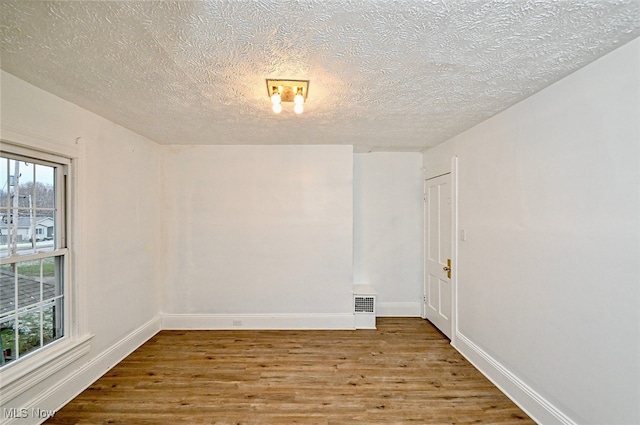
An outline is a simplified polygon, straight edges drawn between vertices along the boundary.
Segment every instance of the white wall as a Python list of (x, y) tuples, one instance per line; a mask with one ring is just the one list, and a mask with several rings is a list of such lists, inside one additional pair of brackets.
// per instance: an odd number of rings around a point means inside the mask
[(55, 408), (75, 391), (102, 374), (110, 364), (136, 345), (135, 337), (140, 332), (154, 332), (153, 320), (157, 317), (160, 303), (157, 265), (159, 261), (160, 229), (160, 149), (155, 143), (98, 116), (2, 72), (1, 77), (1, 119), (2, 137), (12, 141), (77, 156), (79, 177), (76, 217), (76, 243), (72, 248), (77, 259), (77, 280), (82, 332), (94, 334), (89, 353), (28, 392), (1, 405), (0, 408), (31, 406), (36, 399), (39, 408)]
[(377, 291), (377, 316), (421, 316), (422, 260), (422, 162), (422, 155), (418, 153), (391, 153), (377, 152), (354, 155), (354, 283), (371, 283)]
[[(459, 226), (466, 231), (468, 241), (459, 243), (458, 274), (458, 321), (459, 349), (482, 364), (482, 352), (489, 357), (484, 369), (499, 381), (500, 367), (505, 367), (505, 375), (533, 390), (559, 419), (584, 424), (640, 424), (640, 200), (640, 39), (628, 44), (487, 121), (425, 153), (425, 168), (448, 161), (452, 154), (459, 157)], [(519, 399), (547, 423), (556, 423), (552, 413), (539, 412), (526, 396)]]
[(353, 155), (351, 146), (193, 146), (165, 148), (163, 158), (164, 192), (163, 204), (166, 259), (164, 289), (163, 325), (167, 327), (232, 327), (281, 327), (353, 327), (352, 303), (353, 197)]

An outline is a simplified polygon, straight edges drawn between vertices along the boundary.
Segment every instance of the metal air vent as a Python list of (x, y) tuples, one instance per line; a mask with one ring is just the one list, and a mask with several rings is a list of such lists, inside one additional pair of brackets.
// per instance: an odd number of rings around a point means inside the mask
[(375, 297), (369, 296), (355, 296), (354, 299), (355, 309), (355, 313), (375, 313)]

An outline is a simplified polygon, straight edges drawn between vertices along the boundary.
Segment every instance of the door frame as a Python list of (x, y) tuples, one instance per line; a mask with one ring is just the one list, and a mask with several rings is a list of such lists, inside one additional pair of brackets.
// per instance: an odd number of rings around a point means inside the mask
[[(450, 173), (451, 181), (451, 253), (452, 258), (451, 297), (451, 344), (455, 346), (458, 330), (458, 299), (457, 295), (458, 281), (458, 232), (458, 174), (459, 170), (458, 157), (454, 155), (448, 164), (441, 164), (427, 168), (423, 168), (423, 197), (426, 185), (426, 180)], [(426, 320), (426, 313), (424, 310), (424, 302), (425, 298), (428, 294), (425, 293), (425, 283), (427, 276), (426, 245), (426, 218), (425, 203), (423, 200), (422, 228), (423, 226), (422, 253), (423, 273), (422, 296), (422, 317)]]

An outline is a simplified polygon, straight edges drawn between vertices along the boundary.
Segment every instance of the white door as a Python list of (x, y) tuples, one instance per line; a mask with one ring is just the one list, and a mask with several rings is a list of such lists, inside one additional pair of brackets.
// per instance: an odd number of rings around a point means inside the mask
[(451, 340), (452, 333), (452, 300), (451, 267), (452, 250), (451, 241), (452, 222), (451, 205), (451, 173), (425, 180), (425, 254), (426, 258), (423, 300), (423, 315)]

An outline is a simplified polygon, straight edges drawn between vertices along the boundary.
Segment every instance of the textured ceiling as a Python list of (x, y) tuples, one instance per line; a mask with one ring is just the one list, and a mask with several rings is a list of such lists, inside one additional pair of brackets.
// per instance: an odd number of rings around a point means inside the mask
[[(5, 71), (163, 144), (352, 144), (357, 152), (384, 150), (420, 150), (440, 143), (521, 100), (640, 35), (640, 0), (552, 0), (452, 1), (448, 0), (294, 1), (26, 1), (0, 0), (0, 64)], [(309, 79), (310, 87), (304, 114), (297, 116), (287, 107), (279, 116), (271, 112), (265, 78)]]

